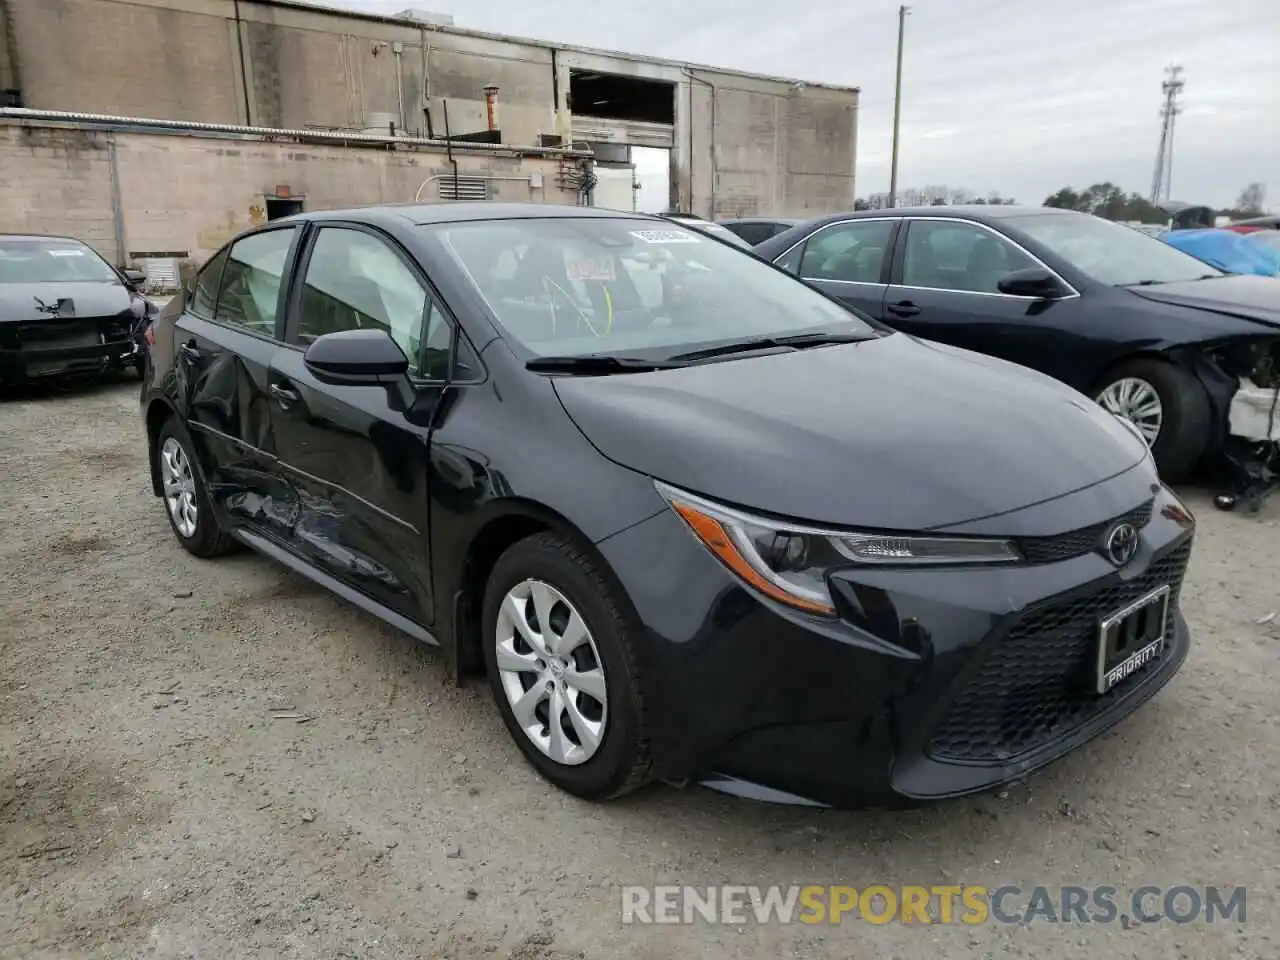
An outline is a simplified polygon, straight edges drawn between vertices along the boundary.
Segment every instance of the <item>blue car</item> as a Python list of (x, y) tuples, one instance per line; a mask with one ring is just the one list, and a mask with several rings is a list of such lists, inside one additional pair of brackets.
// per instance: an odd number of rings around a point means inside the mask
[(1280, 252), (1251, 240), (1249, 235), (1218, 228), (1188, 229), (1168, 231), (1159, 236), (1163, 241), (1201, 260), (1229, 273), (1278, 277), (1280, 273)]

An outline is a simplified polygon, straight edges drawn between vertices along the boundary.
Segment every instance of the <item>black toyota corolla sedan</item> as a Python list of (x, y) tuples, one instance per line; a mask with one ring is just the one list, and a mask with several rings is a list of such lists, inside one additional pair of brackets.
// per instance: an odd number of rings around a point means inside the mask
[(246, 544), (444, 652), (458, 679), (485, 672), (505, 724), (524, 755), (552, 783), (583, 798), (609, 799), (651, 780), (698, 782), (757, 798), (842, 806), (961, 795), (1014, 779), (1077, 747), (1132, 713), (1180, 669), (1190, 640), (1178, 603), (1195, 527), (1187, 508), (1159, 480), (1147, 447), (1132, 426), (1055, 380), (1013, 364), (889, 331), (755, 257), (669, 221), (587, 208), (460, 203), (310, 213), (248, 231), (219, 251), (149, 329), (150, 374), (141, 394), (153, 486), (181, 546), (203, 558)]
[(807, 222), (759, 244), (755, 253), (903, 332), (1007, 359), (1052, 375), (1135, 423), (1150, 443), (1163, 476), (1172, 483), (1186, 478), (1199, 466), (1226, 467), (1234, 485), (1246, 490), (1277, 454), (1280, 440), (1280, 282), (1268, 277), (1230, 275), (1137, 230), (1087, 214), (1054, 208), (962, 206), (907, 208), (830, 215)]
[(156, 307), (138, 291), (144, 275), (137, 271), (118, 271), (87, 244), (69, 237), (0, 234), (0, 384), (13, 385), (49, 377), (97, 376), (122, 367), (135, 367), (141, 375), (144, 356), (140, 337), (146, 324)]

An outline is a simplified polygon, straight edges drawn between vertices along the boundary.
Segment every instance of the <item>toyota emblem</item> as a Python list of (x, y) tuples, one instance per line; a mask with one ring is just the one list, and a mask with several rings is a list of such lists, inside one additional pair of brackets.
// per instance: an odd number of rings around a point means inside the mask
[(1122, 522), (1115, 525), (1109, 532), (1106, 538), (1104, 547), (1107, 558), (1117, 567), (1123, 566), (1132, 559), (1138, 548), (1139, 538), (1138, 530), (1131, 524), (1126, 522)]

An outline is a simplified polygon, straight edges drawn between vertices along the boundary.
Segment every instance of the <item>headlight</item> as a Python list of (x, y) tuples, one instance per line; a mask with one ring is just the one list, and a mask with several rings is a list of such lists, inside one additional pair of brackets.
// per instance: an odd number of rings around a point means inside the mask
[(688, 525), (695, 535), (726, 567), (753, 588), (775, 600), (810, 613), (832, 616), (836, 611), (825, 579), (830, 570), (859, 565), (939, 565), (1009, 563), (1022, 559), (1013, 543), (1007, 540), (940, 536), (861, 533), (809, 527), (753, 516), (657, 482), (657, 490)]

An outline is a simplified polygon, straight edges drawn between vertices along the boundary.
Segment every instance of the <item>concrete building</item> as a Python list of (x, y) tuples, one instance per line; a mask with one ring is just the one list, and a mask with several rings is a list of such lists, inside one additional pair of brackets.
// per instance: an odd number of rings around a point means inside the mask
[[(40, 202), (20, 206), (23, 179), (37, 180), (50, 195), (114, 196), (129, 224), (112, 227), (112, 249), (183, 250), (198, 259), (219, 235), (302, 200), (306, 207), (475, 195), (582, 202), (572, 170), (586, 150), (598, 165), (594, 178), (612, 205), (623, 205), (635, 148), (668, 150), (670, 206), (712, 217), (760, 214), (803, 215), (853, 206), (858, 90), (785, 80), (466, 30), (410, 10), (389, 19), (280, 0), (0, 0), (0, 105), (45, 112), (0, 115), (0, 230), (41, 219)], [(386, 138), (362, 149), (342, 147), (343, 137), (362, 132)], [(49, 117), (48, 110), (107, 115), (115, 121)], [(174, 225), (176, 216), (202, 225), (183, 241)], [(191, 123), (260, 128), (255, 130), (191, 130)], [(171, 121), (168, 129), (127, 119)], [(101, 207), (85, 207), (85, 222), (101, 214)], [(446, 134), (459, 170), (444, 154)], [(114, 180), (99, 180), (115, 164)]]

